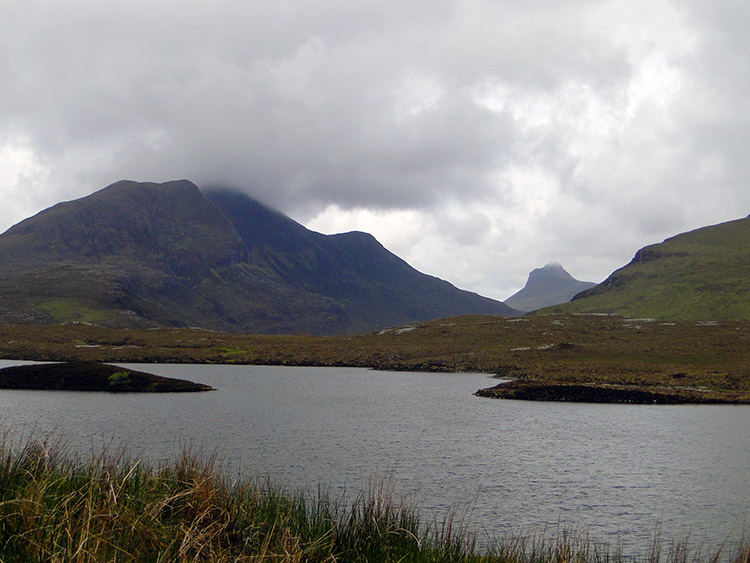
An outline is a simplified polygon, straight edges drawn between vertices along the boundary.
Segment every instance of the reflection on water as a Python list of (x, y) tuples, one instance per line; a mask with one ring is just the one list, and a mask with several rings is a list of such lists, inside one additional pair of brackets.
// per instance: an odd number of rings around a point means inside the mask
[(171, 459), (185, 443), (218, 453), (232, 470), (253, 475), (260, 473), (292, 488), (315, 488), (322, 483), (334, 493), (366, 487), (373, 478), (390, 477), (397, 492), (418, 501), (425, 519), (441, 519), (452, 509), (467, 515), (473, 529), (495, 535), (521, 530), (572, 528), (585, 531), (593, 540), (622, 545), (627, 554), (645, 549), (658, 524), (667, 538), (689, 539), (708, 548), (739, 537), (750, 515), (750, 407), (600, 405), (501, 401), (472, 397), (473, 391), (494, 383), (483, 375), (374, 372), (360, 369), (291, 368), (246, 366), (133, 365), (137, 369), (204, 382), (219, 389), (210, 393), (161, 395), (114, 395), (93, 393), (0, 391), (0, 422), (4, 431), (44, 434), (53, 430), (65, 437), (70, 447), (84, 454), (105, 443), (126, 444), (131, 454), (155, 462)]

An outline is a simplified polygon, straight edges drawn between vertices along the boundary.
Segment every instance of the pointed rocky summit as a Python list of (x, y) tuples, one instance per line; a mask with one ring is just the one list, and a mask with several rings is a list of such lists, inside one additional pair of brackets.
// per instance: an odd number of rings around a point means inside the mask
[(551, 263), (541, 268), (535, 269), (530, 273), (525, 287), (505, 301), (508, 306), (526, 312), (570, 301), (575, 295), (596, 285), (595, 283), (576, 280), (560, 264)]

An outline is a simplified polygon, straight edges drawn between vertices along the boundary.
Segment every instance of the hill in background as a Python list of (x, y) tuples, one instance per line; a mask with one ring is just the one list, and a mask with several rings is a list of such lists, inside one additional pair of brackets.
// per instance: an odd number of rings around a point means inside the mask
[(216, 191), (204, 195), (193, 183), (183, 180), (161, 184), (120, 181), (87, 197), (56, 205), (18, 224), (0, 236), (0, 322), (13, 324), (87, 322), (113, 327), (194, 326), (227, 332), (337, 334), (363, 332), (396, 325), (464, 314), (517, 314), (503, 303), (459, 289), (445, 281), (419, 272), (383, 247), (369, 234), (357, 232), (326, 236), (309, 230), (287, 217), (238, 192)]
[(506, 300), (505, 303), (511, 307), (526, 312), (533, 311), (541, 308), (568, 302), (577, 294), (596, 285), (595, 283), (575, 280), (560, 264), (550, 263), (541, 268), (537, 268), (530, 272), (525, 287)]
[(632, 317), (652, 317), (661, 319), (750, 320), (750, 217), (699, 229), (668, 238), (664, 242), (641, 248), (628, 265), (615, 271), (602, 283), (578, 295), (569, 303), (544, 310), (546, 312), (585, 313), (614, 313)]

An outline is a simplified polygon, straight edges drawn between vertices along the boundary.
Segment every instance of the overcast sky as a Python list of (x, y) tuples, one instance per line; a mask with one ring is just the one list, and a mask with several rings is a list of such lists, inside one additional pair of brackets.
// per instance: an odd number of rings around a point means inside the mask
[(365, 230), (418, 269), (487, 296), (504, 299), (522, 287), (531, 268), (558, 261), (577, 279), (597, 282), (630, 260), (638, 248), (687, 230), (750, 214), (750, 3), (745, 0), (524, 0), (383, 0), (367, 2), (344, 0), (67, 1), (1, 0), (0, 5), (0, 231), (57, 202), (81, 197), (120, 179), (154, 181), (187, 178), (204, 187), (218, 183), (238, 187), (312, 229), (326, 233)]

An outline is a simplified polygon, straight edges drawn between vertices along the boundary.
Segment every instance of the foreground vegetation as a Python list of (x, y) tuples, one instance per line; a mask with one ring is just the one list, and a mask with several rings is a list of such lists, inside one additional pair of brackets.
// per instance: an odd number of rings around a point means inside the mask
[(55, 325), (0, 325), (0, 357), (11, 359), (50, 360), (89, 360), (109, 362), (241, 363), (248, 364), (370, 367), (378, 369), (424, 371), (465, 371), (491, 373), (521, 381), (559, 385), (618, 386), (686, 398), (698, 396), (707, 401), (750, 403), (750, 321), (665, 321), (596, 315), (539, 315), (514, 318), (491, 316), (471, 316), (440, 320), (360, 335), (335, 337), (237, 335), (187, 328), (142, 330), (107, 329), (85, 324)]
[[(267, 483), (228, 480), (214, 459), (185, 453), (176, 461), (151, 470), (136, 462), (126, 462), (123, 456), (99, 456), (86, 463), (70, 461), (61, 450), (45, 442), (29, 441), (24, 447), (10, 448), (6, 442), (0, 446), (0, 561), (68, 561), (72, 562), (125, 561), (183, 562), (192, 561), (275, 561), (346, 562), (350, 561), (531, 562), (610, 561), (635, 560), (614, 550), (593, 544), (584, 537), (567, 534), (551, 539), (519, 537), (490, 542), (487, 547), (477, 548), (474, 536), (456, 527), (450, 518), (441, 524), (425, 525), (414, 508), (394, 500), (387, 486), (377, 487), (346, 504), (322, 494), (291, 493)], [(689, 549), (686, 543), (663, 545), (658, 542), (639, 560), (676, 562), (725, 560), (746, 563), (750, 560), (750, 546), (744, 544), (730, 553), (706, 553)]]

